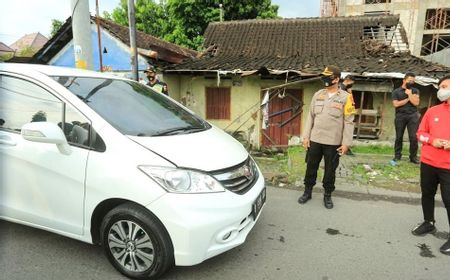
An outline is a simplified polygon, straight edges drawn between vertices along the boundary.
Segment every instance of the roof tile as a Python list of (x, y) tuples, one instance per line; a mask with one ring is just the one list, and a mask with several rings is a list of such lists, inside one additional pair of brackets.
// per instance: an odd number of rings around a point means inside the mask
[(265, 68), (272, 70), (287, 70), (291, 69), (319, 73), (323, 67), (329, 64), (334, 64), (340, 66), (342, 70), (356, 73), (369, 72), (398, 72), (413, 71), (419, 75), (438, 76), (445, 72), (450, 72), (448, 67), (431, 63), (407, 53), (394, 53), (392, 49), (378, 44), (376, 50), (368, 50), (364, 44), (368, 44), (364, 32), (364, 27), (397, 26), (399, 22), (399, 16), (365, 16), (322, 18), (310, 18), (263, 20), (248, 20), (210, 23), (205, 32), (204, 48), (209, 50), (203, 53), (201, 57), (188, 60), (181, 64), (171, 67), (171, 70), (227, 70), (232, 71), (237, 69), (250, 71)]

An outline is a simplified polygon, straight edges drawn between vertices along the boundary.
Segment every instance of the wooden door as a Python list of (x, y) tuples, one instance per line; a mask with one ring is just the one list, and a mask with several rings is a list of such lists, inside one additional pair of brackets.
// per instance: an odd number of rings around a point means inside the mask
[[(276, 95), (275, 96), (271, 95), (269, 105), (269, 123), (267, 128), (262, 130), (262, 145), (266, 147), (277, 146), (286, 147), (290, 136), (300, 136), (301, 130), (301, 115), (303, 107), (303, 95), (301, 89), (286, 89), (283, 96), (276, 93), (271, 93)], [(265, 96), (263, 92), (261, 96)]]

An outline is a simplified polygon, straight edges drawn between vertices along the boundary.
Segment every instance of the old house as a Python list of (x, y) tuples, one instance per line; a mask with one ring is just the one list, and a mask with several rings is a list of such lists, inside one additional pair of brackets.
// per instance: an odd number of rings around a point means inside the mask
[[(357, 109), (355, 136), (373, 139), (394, 139), (393, 119), (394, 111), (391, 101), (391, 91), (399, 85), (404, 74), (409, 71), (416, 73), (418, 86), (422, 93), (420, 108), (426, 108), (435, 101), (433, 84), (437, 83), (437, 79), (450, 71), (444, 66), (431, 63), (411, 55), (405, 46), (407, 39), (397, 16), (356, 16), (354, 17), (309, 18), (270, 20), (251, 20), (211, 23), (205, 33), (204, 51), (201, 56), (188, 60), (181, 64), (166, 69), (164, 78), (170, 84), (172, 96), (212, 123), (232, 133), (238, 133), (254, 147), (269, 146), (285, 146), (294, 139), (299, 140), (312, 95), (323, 86), (318, 77), (325, 65), (333, 64), (339, 66), (343, 72), (352, 74), (357, 80), (353, 91)], [(260, 105), (266, 91), (270, 94), (269, 110), (268, 115), (269, 121), (267, 129), (262, 129)]]
[(45, 44), (48, 40), (45, 36), (38, 32), (37, 33), (27, 34), (22, 37), (9, 46), (11, 47), (10, 48), (14, 50), (17, 56), (31, 56)]
[(10, 56), (14, 55), (15, 50), (11, 48), (2, 42), (0, 42), (0, 56)]
[[(102, 63), (102, 70), (116, 73), (129, 74), (132, 68), (130, 58), (129, 30), (127, 26), (123, 26), (105, 19), (99, 18), (98, 23), (99, 24), (100, 36), (97, 35), (97, 22), (95, 17), (91, 17), (91, 28), (92, 46), (94, 62), (94, 70), (99, 71)], [(137, 31), (136, 37), (138, 52), (138, 69), (143, 71), (148, 65), (148, 63), (159, 66), (164, 66), (179, 63), (184, 59), (196, 56), (197, 52), (165, 41), (145, 33)], [(75, 67), (75, 62), (71, 18), (68, 18), (58, 31), (33, 57), (32, 62), (60, 66)], [(99, 36), (100, 40), (101, 50), (99, 48)]]

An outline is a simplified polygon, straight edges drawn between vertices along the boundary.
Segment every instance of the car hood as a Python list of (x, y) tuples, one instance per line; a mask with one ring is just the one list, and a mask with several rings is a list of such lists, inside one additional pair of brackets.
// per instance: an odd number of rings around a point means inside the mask
[(205, 131), (185, 134), (165, 136), (149, 137), (127, 136), (132, 140), (160, 155), (180, 167), (210, 171), (227, 168), (241, 163), (248, 158), (248, 153), (242, 145), (231, 136), (220, 129), (213, 126), (213, 127)]

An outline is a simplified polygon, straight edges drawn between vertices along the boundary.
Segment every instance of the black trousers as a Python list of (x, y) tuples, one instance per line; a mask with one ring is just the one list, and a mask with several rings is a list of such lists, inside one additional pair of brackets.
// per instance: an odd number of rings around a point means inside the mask
[(410, 142), (409, 155), (410, 159), (415, 159), (417, 156), (418, 146), (418, 142), (416, 137), (416, 133), (419, 125), (419, 117), (417, 113), (411, 114), (396, 114), (395, 119), (395, 129), (396, 133), (395, 146), (395, 159), (401, 159), (402, 153), (403, 141), (403, 137), (405, 129), (406, 128), (408, 132), (409, 142)]
[(438, 183), (440, 186), (442, 199), (444, 203), (445, 207), (447, 211), (447, 215), (449, 222), (450, 227), (450, 169), (446, 169), (438, 168), (431, 166), (422, 162), (421, 165), (420, 170), (422, 198), (422, 206), (424, 218), (425, 221), (434, 221), (434, 216), (435, 196), (437, 189)]
[(325, 170), (322, 182), (326, 194), (331, 194), (335, 190), (335, 186), (336, 170), (339, 164), (339, 159), (340, 157), (337, 150), (341, 145), (329, 145), (321, 144), (314, 142), (310, 142), (310, 147), (307, 152), (307, 166), (306, 173), (304, 179), (305, 191), (311, 191), (316, 182), (317, 177), (317, 173), (322, 157), (324, 158)]

